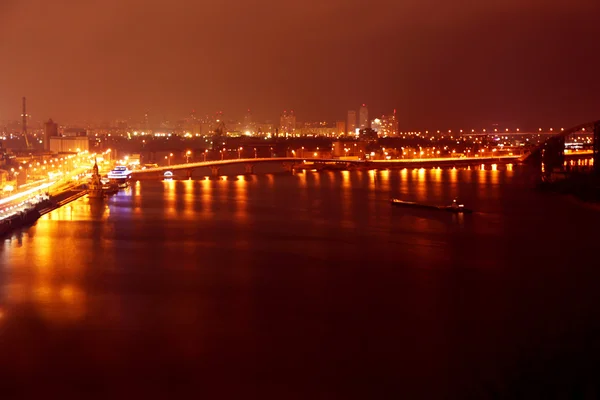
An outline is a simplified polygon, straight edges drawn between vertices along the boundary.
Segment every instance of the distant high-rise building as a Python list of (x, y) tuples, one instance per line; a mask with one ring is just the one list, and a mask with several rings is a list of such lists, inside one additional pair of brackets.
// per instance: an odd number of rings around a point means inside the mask
[(255, 132), (255, 126), (254, 126), (252, 114), (250, 109), (249, 108), (244, 116), (243, 125), (242, 129), (246, 132), (248, 132), (252, 134)]
[(337, 135), (341, 135), (346, 133), (346, 123), (343, 121), (337, 121), (336, 124), (336, 133)]
[(199, 124), (198, 119), (196, 115), (196, 110), (192, 109), (191, 113), (190, 111), (189, 117), (184, 120), (182, 125), (183, 131), (185, 135), (191, 134), (192, 135), (199, 133)]
[(50, 142), (51, 137), (57, 137), (59, 136), (58, 131), (58, 125), (51, 119), (49, 119), (45, 124), (44, 146), (44, 150), (49, 151), (50, 151)]
[(296, 117), (293, 110), (289, 112), (284, 111), (280, 118), (280, 124), (279, 135), (286, 135), (293, 134), (296, 128)]
[(367, 104), (362, 104), (362, 105), (359, 110), (359, 128), (361, 129), (365, 129), (370, 128), (369, 118), (368, 109), (366, 105)]
[[(209, 127), (211, 134), (218, 136), (225, 136), (227, 133), (227, 127), (225, 122), (224, 117), (223, 111), (218, 111), (211, 115), (207, 116), (206, 120), (209, 124), (210, 128)], [(203, 128), (200, 130), (204, 130)]]
[(255, 124), (256, 132), (257, 135), (261, 136), (272, 137), (275, 133), (276, 130), (274, 124), (271, 123), (267, 121), (268, 122)]
[(357, 118), (355, 110), (349, 110), (347, 116), (347, 125), (346, 127), (347, 131), (345, 131), (349, 134), (351, 134), (355, 133), (356, 129)]
[(398, 135), (398, 123), (396, 115), (396, 110), (394, 110), (393, 114), (389, 115), (385, 115), (381, 117), (381, 125), (378, 131), (379, 136), (392, 137)]
[(144, 116), (143, 129), (147, 132), (149, 132), (150, 127), (149, 120), (149, 116), (147, 111)]
[(375, 119), (371, 121), (371, 129), (381, 135), (382, 127), (382, 119), (378, 118), (375, 118)]

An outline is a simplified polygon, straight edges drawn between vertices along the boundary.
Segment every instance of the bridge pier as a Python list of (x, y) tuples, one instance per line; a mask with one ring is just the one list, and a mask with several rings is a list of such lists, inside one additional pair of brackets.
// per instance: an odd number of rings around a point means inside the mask
[(284, 162), (283, 165), (284, 170), (288, 172), (294, 172), (294, 168), (295, 164), (294, 162), (288, 163), (289, 162)]
[(217, 166), (212, 166), (210, 167), (211, 171), (211, 174), (212, 178), (218, 178), (219, 176), (219, 169), (221, 169)]
[(549, 175), (553, 172), (556, 172), (557, 169), (561, 171), (564, 170), (564, 154), (565, 138), (561, 136), (556, 136), (546, 142), (542, 154), (542, 161), (544, 165), (544, 171), (545, 175)]
[(187, 169), (186, 172), (187, 179), (191, 179), (192, 177), (192, 171), (194, 170), (190, 169)]
[(594, 125), (593, 149), (593, 159), (594, 165), (593, 167), (596, 174), (600, 175), (600, 121), (597, 121)]
[(245, 164), (245, 173), (246, 175), (250, 175), (254, 174), (254, 167), (255, 165), (250, 163), (246, 163), (248, 164)]

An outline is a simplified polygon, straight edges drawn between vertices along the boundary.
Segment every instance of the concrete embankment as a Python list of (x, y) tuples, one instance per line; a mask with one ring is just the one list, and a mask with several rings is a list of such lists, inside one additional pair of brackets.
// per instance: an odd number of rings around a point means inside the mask
[(39, 205), (23, 211), (12, 218), (0, 222), (0, 236), (7, 235), (20, 228), (23, 228), (34, 224), (42, 215), (46, 214), (87, 194), (87, 189), (77, 189), (66, 190), (55, 195), (50, 196), (50, 200), (46, 201)]
[(51, 206), (47, 207), (40, 211), (40, 214), (43, 215), (54, 210), (63, 206), (87, 194), (87, 189), (72, 189), (71, 190), (67, 190), (58, 194), (51, 196)]

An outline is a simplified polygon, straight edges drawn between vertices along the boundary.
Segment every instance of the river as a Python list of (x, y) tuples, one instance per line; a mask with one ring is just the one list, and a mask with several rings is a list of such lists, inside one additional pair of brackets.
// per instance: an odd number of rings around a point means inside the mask
[[(480, 168), (334, 172), (232, 176), (216, 180), (142, 181), (99, 204), (85, 197), (43, 216), (35, 225), (0, 242), (0, 391), (26, 396), (52, 392), (79, 395), (93, 393), (114, 397), (157, 395), (182, 397), (191, 391), (217, 398), (480, 398), (497, 394), (511, 397), (574, 386), (589, 391), (591, 361), (599, 358), (597, 340), (600, 268), (598, 258), (600, 211), (570, 198), (534, 191), (529, 171), (515, 164)], [(476, 212), (461, 216), (438, 211), (391, 208), (389, 197), (446, 205), (456, 196)]]

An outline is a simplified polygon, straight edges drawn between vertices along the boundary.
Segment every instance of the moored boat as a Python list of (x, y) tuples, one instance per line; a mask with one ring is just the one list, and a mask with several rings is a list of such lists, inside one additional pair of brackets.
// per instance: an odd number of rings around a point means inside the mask
[(129, 184), (129, 180), (131, 177), (131, 171), (125, 166), (117, 166), (109, 172), (107, 176), (109, 180), (115, 183), (120, 188), (126, 188)]
[(114, 194), (115, 194), (119, 191), (119, 187), (117, 183), (111, 180), (107, 179), (103, 179), (101, 180), (102, 184), (102, 188), (104, 193), (109, 195)]

